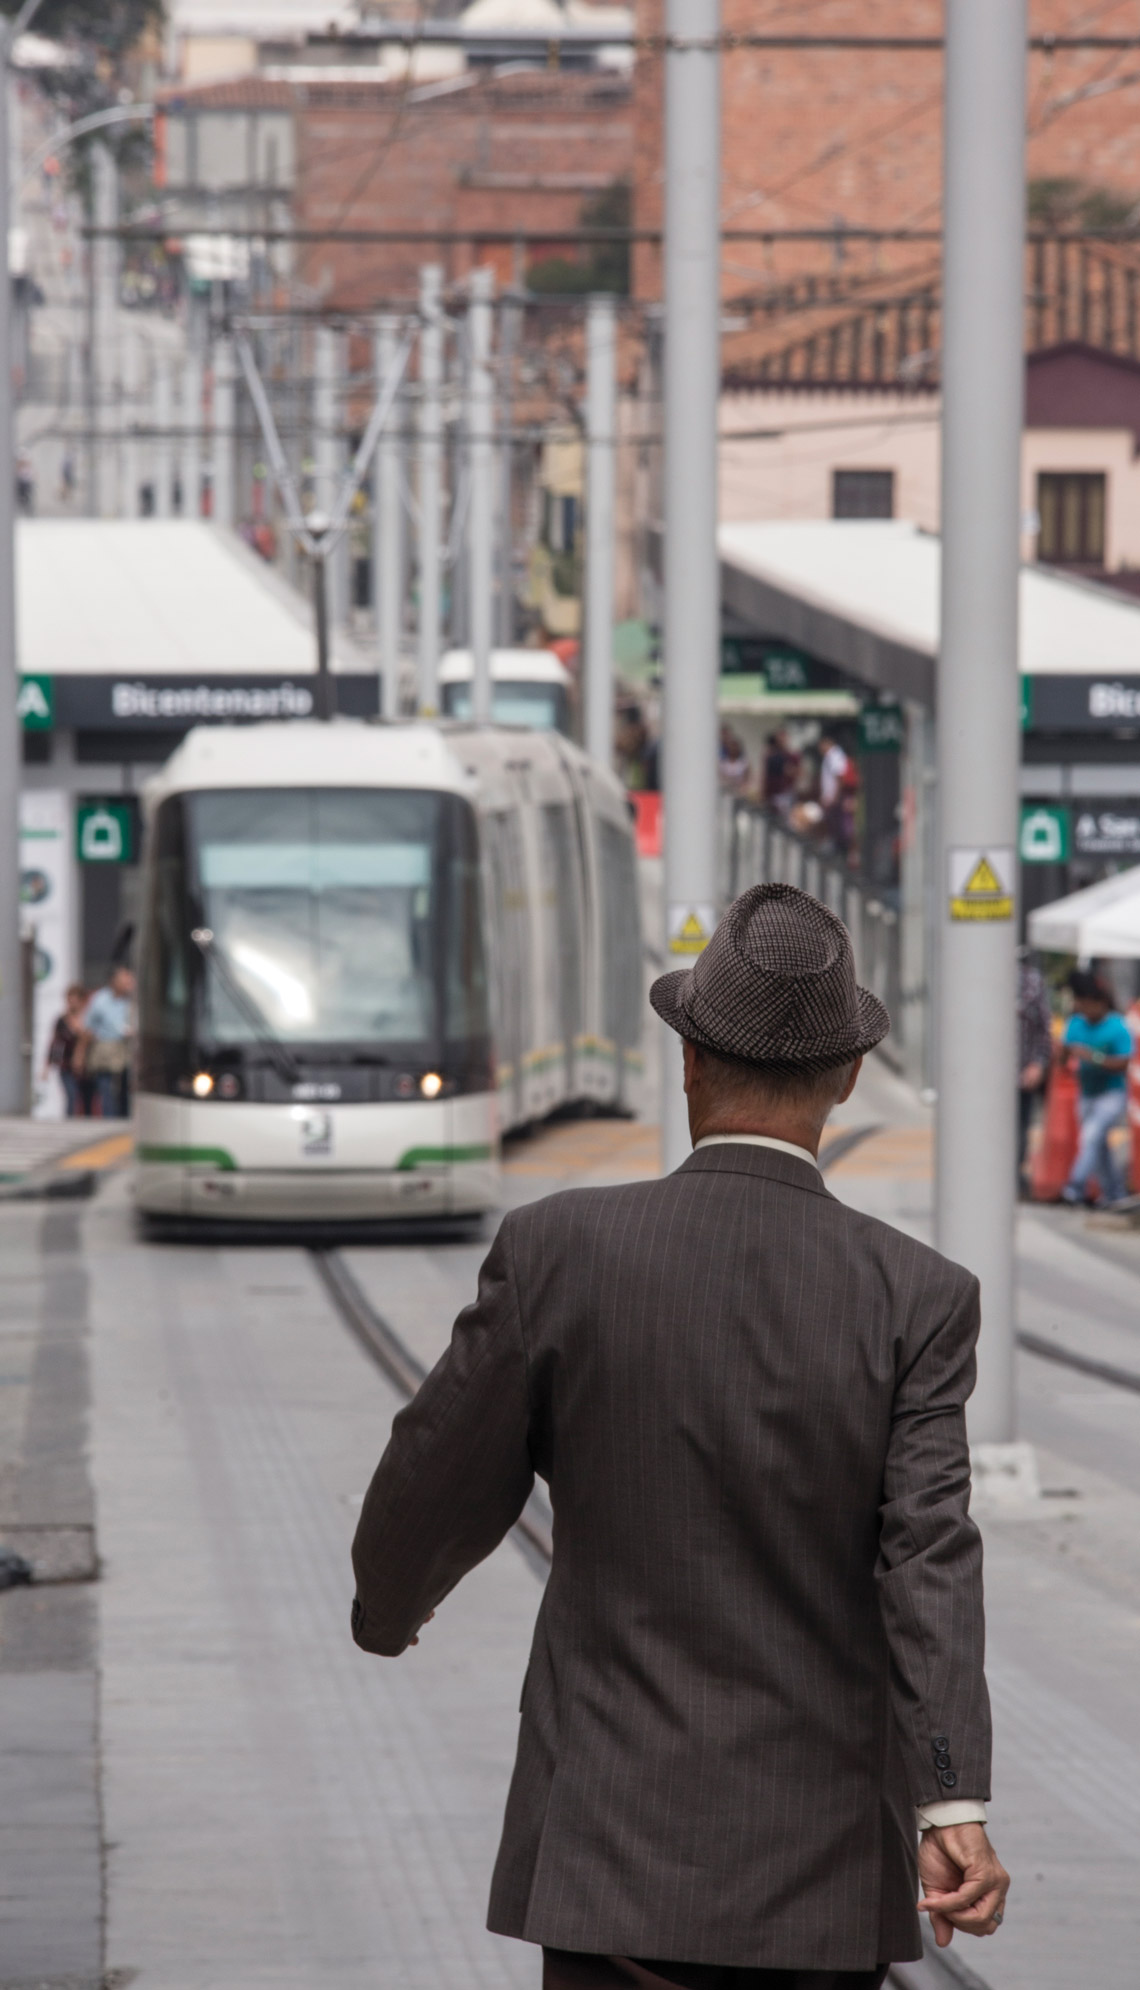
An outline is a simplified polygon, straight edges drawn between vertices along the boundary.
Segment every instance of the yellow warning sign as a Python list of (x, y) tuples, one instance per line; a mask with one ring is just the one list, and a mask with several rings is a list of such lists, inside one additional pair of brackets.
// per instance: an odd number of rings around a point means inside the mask
[(957, 921), (1011, 921), (1014, 915), (1014, 857), (1012, 849), (1000, 848), (980, 849), (953, 849), (949, 853), (950, 884), (949, 911), (951, 919)]
[(704, 950), (711, 936), (715, 921), (712, 906), (686, 904), (670, 907), (668, 926), (668, 950), (672, 955), (697, 956)]

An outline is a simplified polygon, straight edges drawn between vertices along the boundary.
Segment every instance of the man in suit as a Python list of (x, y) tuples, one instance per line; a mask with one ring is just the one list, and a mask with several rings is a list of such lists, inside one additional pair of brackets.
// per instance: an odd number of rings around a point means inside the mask
[(365, 1501), (355, 1544), (354, 1637), (366, 1651), (398, 1655), (460, 1578), (494, 1548), (522, 1510), (536, 1473), (550, 1485), (555, 1550), (522, 1693), (520, 1739), (490, 1903), (490, 1929), (543, 1945), (545, 1990), (681, 1985), (706, 1990), (873, 1990), (891, 1962), (919, 1956), (915, 1849), (937, 1938), (994, 1932), (1009, 1883), (985, 1836), (990, 1737), (984, 1676), (980, 1541), (968, 1514), (969, 1464), (963, 1407), (973, 1385), (979, 1290), (972, 1276), (899, 1232), (842, 1205), (827, 1191), (815, 1159), (829, 1109), (852, 1092), (863, 1054), (886, 1035), (890, 1020), (872, 993), (857, 987), (847, 929), (815, 899), (775, 884), (738, 898), (693, 968), (661, 977), (652, 1004), (682, 1037), (694, 1154), (662, 1181), (559, 1194), (506, 1216), (446, 1355), (399, 1418)]

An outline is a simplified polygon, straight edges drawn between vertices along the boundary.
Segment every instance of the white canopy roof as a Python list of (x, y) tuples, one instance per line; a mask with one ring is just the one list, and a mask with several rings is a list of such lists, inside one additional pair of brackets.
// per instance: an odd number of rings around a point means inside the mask
[(1140, 958), (1140, 864), (1029, 913), (1028, 934), (1030, 944), (1044, 951), (1073, 953), (1084, 959), (1100, 958), (1111, 959)]
[[(18, 661), (21, 672), (46, 675), (303, 676), (316, 670), (313, 615), (309, 604), (234, 535), (203, 521), (55, 519), (21, 519), (17, 528)], [(333, 669), (362, 671), (376, 666), (339, 634), (333, 640)]]
[[(905, 521), (846, 520), (724, 524), (717, 534), (721, 559), (775, 588), (881, 636), (934, 658), (939, 645), (940, 539)], [(1020, 586), (1021, 611), (1020, 670), (1026, 674), (1140, 674), (1140, 605), (1099, 585), (1033, 565), (1022, 567)]]

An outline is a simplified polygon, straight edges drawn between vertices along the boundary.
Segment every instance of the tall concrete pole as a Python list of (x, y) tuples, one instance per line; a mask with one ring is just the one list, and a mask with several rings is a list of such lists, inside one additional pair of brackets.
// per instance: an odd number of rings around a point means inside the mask
[(0, 685), (4, 686), (0, 707), (0, 1113), (13, 1114), (25, 1110), (19, 879), (20, 867), (19, 816), (22, 758), (22, 730), (17, 712), (17, 653), (14, 539), (14, 431), (12, 397), (12, 348), (11, 293), (6, 250), (10, 192), (8, 124), (9, 110), (9, 26), (4, 22), (0, 27), (0, 241), (4, 244), (4, 266), (0, 274)]
[(421, 271), (420, 401), (418, 447), (419, 560), (418, 701), (420, 713), (434, 714), (438, 707), (438, 675), (441, 644), (442, 394), (444, 358), (444, 334), (441, 296), (443, 275), (441, 267), (432, 264)]
[[(403, 566), (401, 535), (402, 514), (399, 484), (401, 396), (397, 396), (378, 443), (373, 475), (374, 496), (372, 554), (373, 596), (381, 685), (381, 713), (386, 719), (398, 716)], [(396, 362), (399, 345), (399, 320), (392, 315), (380, 317), (374, 343), (374, 369), (377, 393), (381, 392)]]
[(198, 520), (201, 516), (202, 434), (203, 371), (201, 352), (196, 344), (190, 343), (187, 348), (183, 366), (181, 388), (181, 422), (182, 430), (180, 464), (181, 514), (184, 519)]
[(494, 586), (494, 480), (493, 391), (491, 360), (494, 272), (488, 265), (474, 269), (470, 278), (468, 428), (470, 489), (467, 528), (469, 571), (469, 630), (473, 666), (472, 714), (477, 725), (489, 723), (492, 713), (492, 657)]
[(156, 352), (154, 356), (153, 409), (153, 425), (155, 432), (153, 448), (155, 516), (167, 520), (173, 515), (173, 462), (171, 361), (165, 353)]
[(978, 1381), (968, 1414), (972, 1441), (1004, 1444), (1014, 1436), (1013, 1375), (1016, 1110), (1016, 861), (1019, 749), (1018, 634), (1020, 451), (1023, 386), (1023, 252), (1025, 217), (1026, 0), (948, 0), (946, 12), (942, 456), (942, 606), (937, 688), (941, 864), (935, 883), (938, 904), (936, 1230), (938, 1248), (979, 1275), (983, 1295)]
[[(100, 234), (92, 239), (93, 325), (92, 376), (94, 412), (90, 485), (95, 516), (113, 518), (119, 507), (116, 451), (112, 439), (116, 423), (119, 289), (119, 244), (112, 235)], [(94, 222), (98, 229), (113, 229), (118, 223), (118, 187), (116, 162), (108, 145), (100, 142), (92, 147)]]
[(590, 297), (587, 309), (587, 385), (586, 408), (587, 446), (585, 617), (585, 745), (590, 756), (609, 768), (613, 755), (613, 637), (615, 573), (615, 545), (617, 322), (614, 296), (601, 294)]
[(216, 524), (232, 529), (235, 523), (235, 361), (231, 340), (224, 337), (217, 340), (214, 355), (212, 460), (212, 518)]
[[(666, 31), (671, 41), (665, 58), (664, 639), (664, 787), (666, 952), (670, 968), (691, 966), (712, 933), (717, 901), (717, 698), (720, 614), (717, 545), (717, 424), (719, 381), (720, 0), (666, 0)], [(691, 1150), (678, 1047), (669, 1032), (662, 1086), (662, 1157), (665, 1170), (675, 1169)]]

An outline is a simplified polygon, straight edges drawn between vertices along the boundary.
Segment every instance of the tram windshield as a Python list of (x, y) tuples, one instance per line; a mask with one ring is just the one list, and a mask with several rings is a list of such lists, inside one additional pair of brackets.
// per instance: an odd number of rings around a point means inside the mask
[[(186, 941), (158, 947), (155, 968), (166, 989), (153, 988), (150, 1008), (166, 1011), (164, 1035), (181, 1034), (177, 983), (198, 989), (197, 1035), (220, 1047), (255, 1043), (258, 1014), (272, 1034), (292, 1044), (403, 1046), (475, 1037), (486, 1030), (474, 822), (460, 798), (414, 790), (294, 790), (206, 791), (172, 799), (159, 811), (157, 853), (166, 926), (180, 925)], [(224, 971), (202, 973), (187, 950), (192, 926), (209, 927)]]

